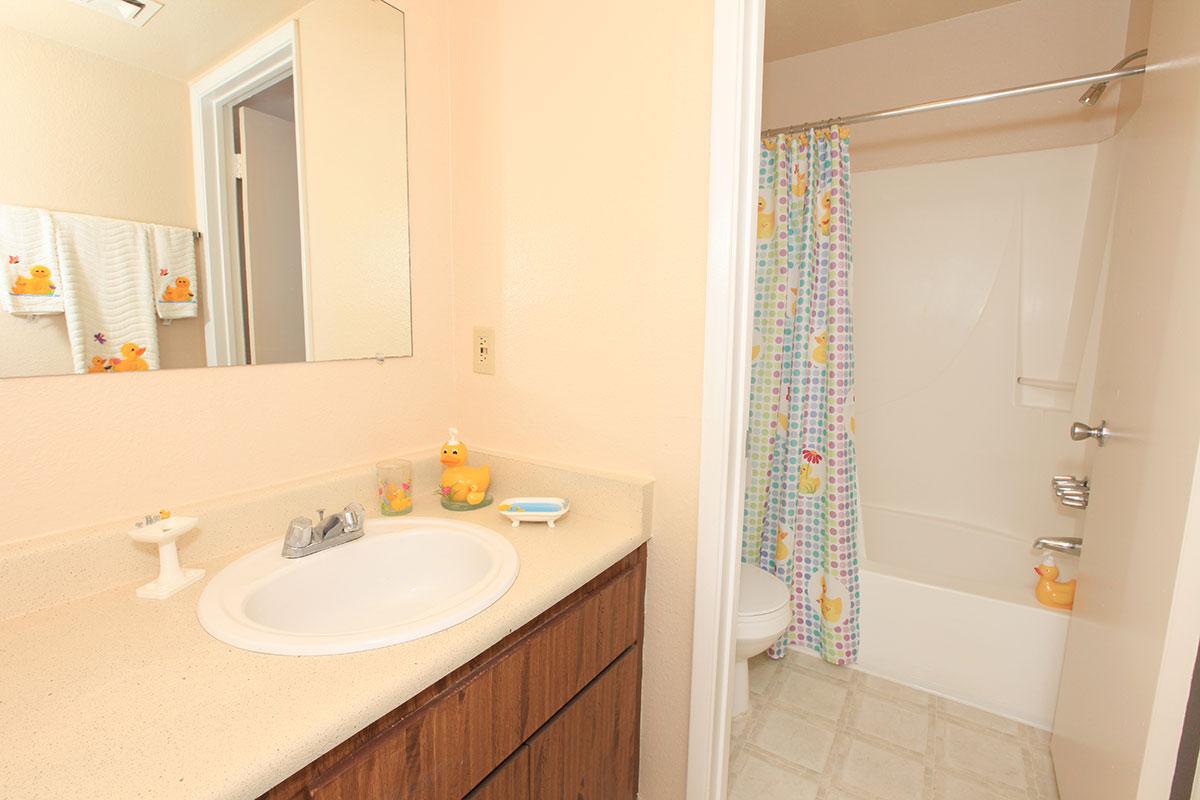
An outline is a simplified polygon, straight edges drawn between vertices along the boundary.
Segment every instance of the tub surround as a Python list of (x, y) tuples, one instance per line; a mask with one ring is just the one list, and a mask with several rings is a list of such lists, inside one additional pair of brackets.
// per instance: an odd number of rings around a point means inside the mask
[[(494, 467), (499, 491), (556, 494), (571, 497), (573, 511), (552, 530), (540, 525), (515, 528), (491, 508), (463, 515), (443, 510), (432, 491), (437, 465), (431, 455), (414, 458), (417, 484), (414, 515), (468, 519), (506, 535), (520, 553), (521, 573), (508, 593), (484, 612), (448, 630), (412, 642), (368, 652), (328, 657), (277, 657), (241, 651), (215, 640), (200, 628), (195, 609), (203, 581), (162, 602), (137, 599), (133, 589), (156, 571), (153, 551), (139, 552), (123, 537), (130, 521), (11, 546), (0, 552), (0, 599), (12, 617), (0, 623), (0, 668), (6, 676), (0, 699), (7, 729), (18, 732), (0, 759), (0, 785), (19, 788), (24, 799), (76, 796), (129, 798), (171, 796), (185, 798), (246, 797), (263, 793), (537, 617), (648, 541), (651, 483), (644, 479), (566, 468), (480, 450)], [(215, 573), (250, 548), (281, 537), (287, 519), (322, 505), (337, 507), (354, 498), (376, 509), (371, 464), (298, 483), (178, 509), (201, 518), (200, 533), (180, 542), (182, 562)]]

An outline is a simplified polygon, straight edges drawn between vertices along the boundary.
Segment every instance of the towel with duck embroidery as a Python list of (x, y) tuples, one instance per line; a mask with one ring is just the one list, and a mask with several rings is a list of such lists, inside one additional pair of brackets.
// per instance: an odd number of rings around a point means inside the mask
[(165, 320), (194, 317), (198, 316), (195, 239), (191, 229), (151, 224), (146, 226), (149, 238), (149, 259), (153, 277), (156, 309), (159, 318)]
[(0, 306), (5, 311), (15, 314), (35, 315), (64, 313), (64, 303), (55, 245), (53, 222), (49, 212), (39, 209), (0, 205), (0, 259), (4, 264), (4, 286), (0, 293)]
[(99, 217), (53, 212), (52, 216), (63, 277), (66, 320), (76, 373), (141, 371), (160, 368), (153, 285), (149, 267), (149, 237), (146, 225)]

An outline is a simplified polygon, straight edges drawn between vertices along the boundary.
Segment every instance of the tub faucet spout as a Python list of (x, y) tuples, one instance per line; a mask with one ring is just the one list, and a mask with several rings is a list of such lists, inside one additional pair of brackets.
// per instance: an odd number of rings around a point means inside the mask
[(1082, 539), (1077, 537), (1042, 537), (1036, 539), (1033, 546), (1035, 550), (1043, 551), (1050, 550), (1066, 554), (1075, 555), (1080, 555), (1082, 548)]

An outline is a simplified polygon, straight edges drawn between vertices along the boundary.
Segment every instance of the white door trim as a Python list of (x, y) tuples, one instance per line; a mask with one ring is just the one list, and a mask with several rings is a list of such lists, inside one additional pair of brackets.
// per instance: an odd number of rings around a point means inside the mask
[(231, 108), (290, 74), (295, 82), (297, 125), (298, 172), (301, 191), (301, 249), (306, 309), (308, 305), (308, 246), (303, 159), (303, 129), (300, 102), (300, 75), (296, 68), (298, 49), (298, 25), (293, 19), (190, 83), (197, 214), (202, 238), (201, 250), (204, 262), (204, 323), (208, 366), (226, 366), (246, 363), (242, 316), (236, 187), (232, 165), (235, 152)]
[(700, 476), (687, 797), (693, 800), (718, 800), (725, 795), (730, 727), (729, 691), (734, 660), (737, 587), (743, 498), (746, 414), (749, 391), (749, 359), (752, 334), (757, 168), (761, 120), (763, 40), (765, 0), (715, 0), (709, 206), (709, 244), (706, 310)]

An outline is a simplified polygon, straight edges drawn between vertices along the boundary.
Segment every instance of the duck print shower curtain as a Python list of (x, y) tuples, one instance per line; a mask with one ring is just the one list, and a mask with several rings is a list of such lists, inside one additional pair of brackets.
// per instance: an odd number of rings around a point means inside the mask
[(763, 139), (759, 175), (757, 266), (748, 443), (749, 474), (745, 500), (742, 558), (775, 574), (791, 586), (794, 620), (785, 634), (768, 652), (778, 659), (792, 643), (820, 654), (831, 663), (843, 665), (856, 661), (859, 639), (859, 514), (854, 437), (854, 360), (850, 301), (852, 266), (851, 260), (848, 132), (835, 127)]

